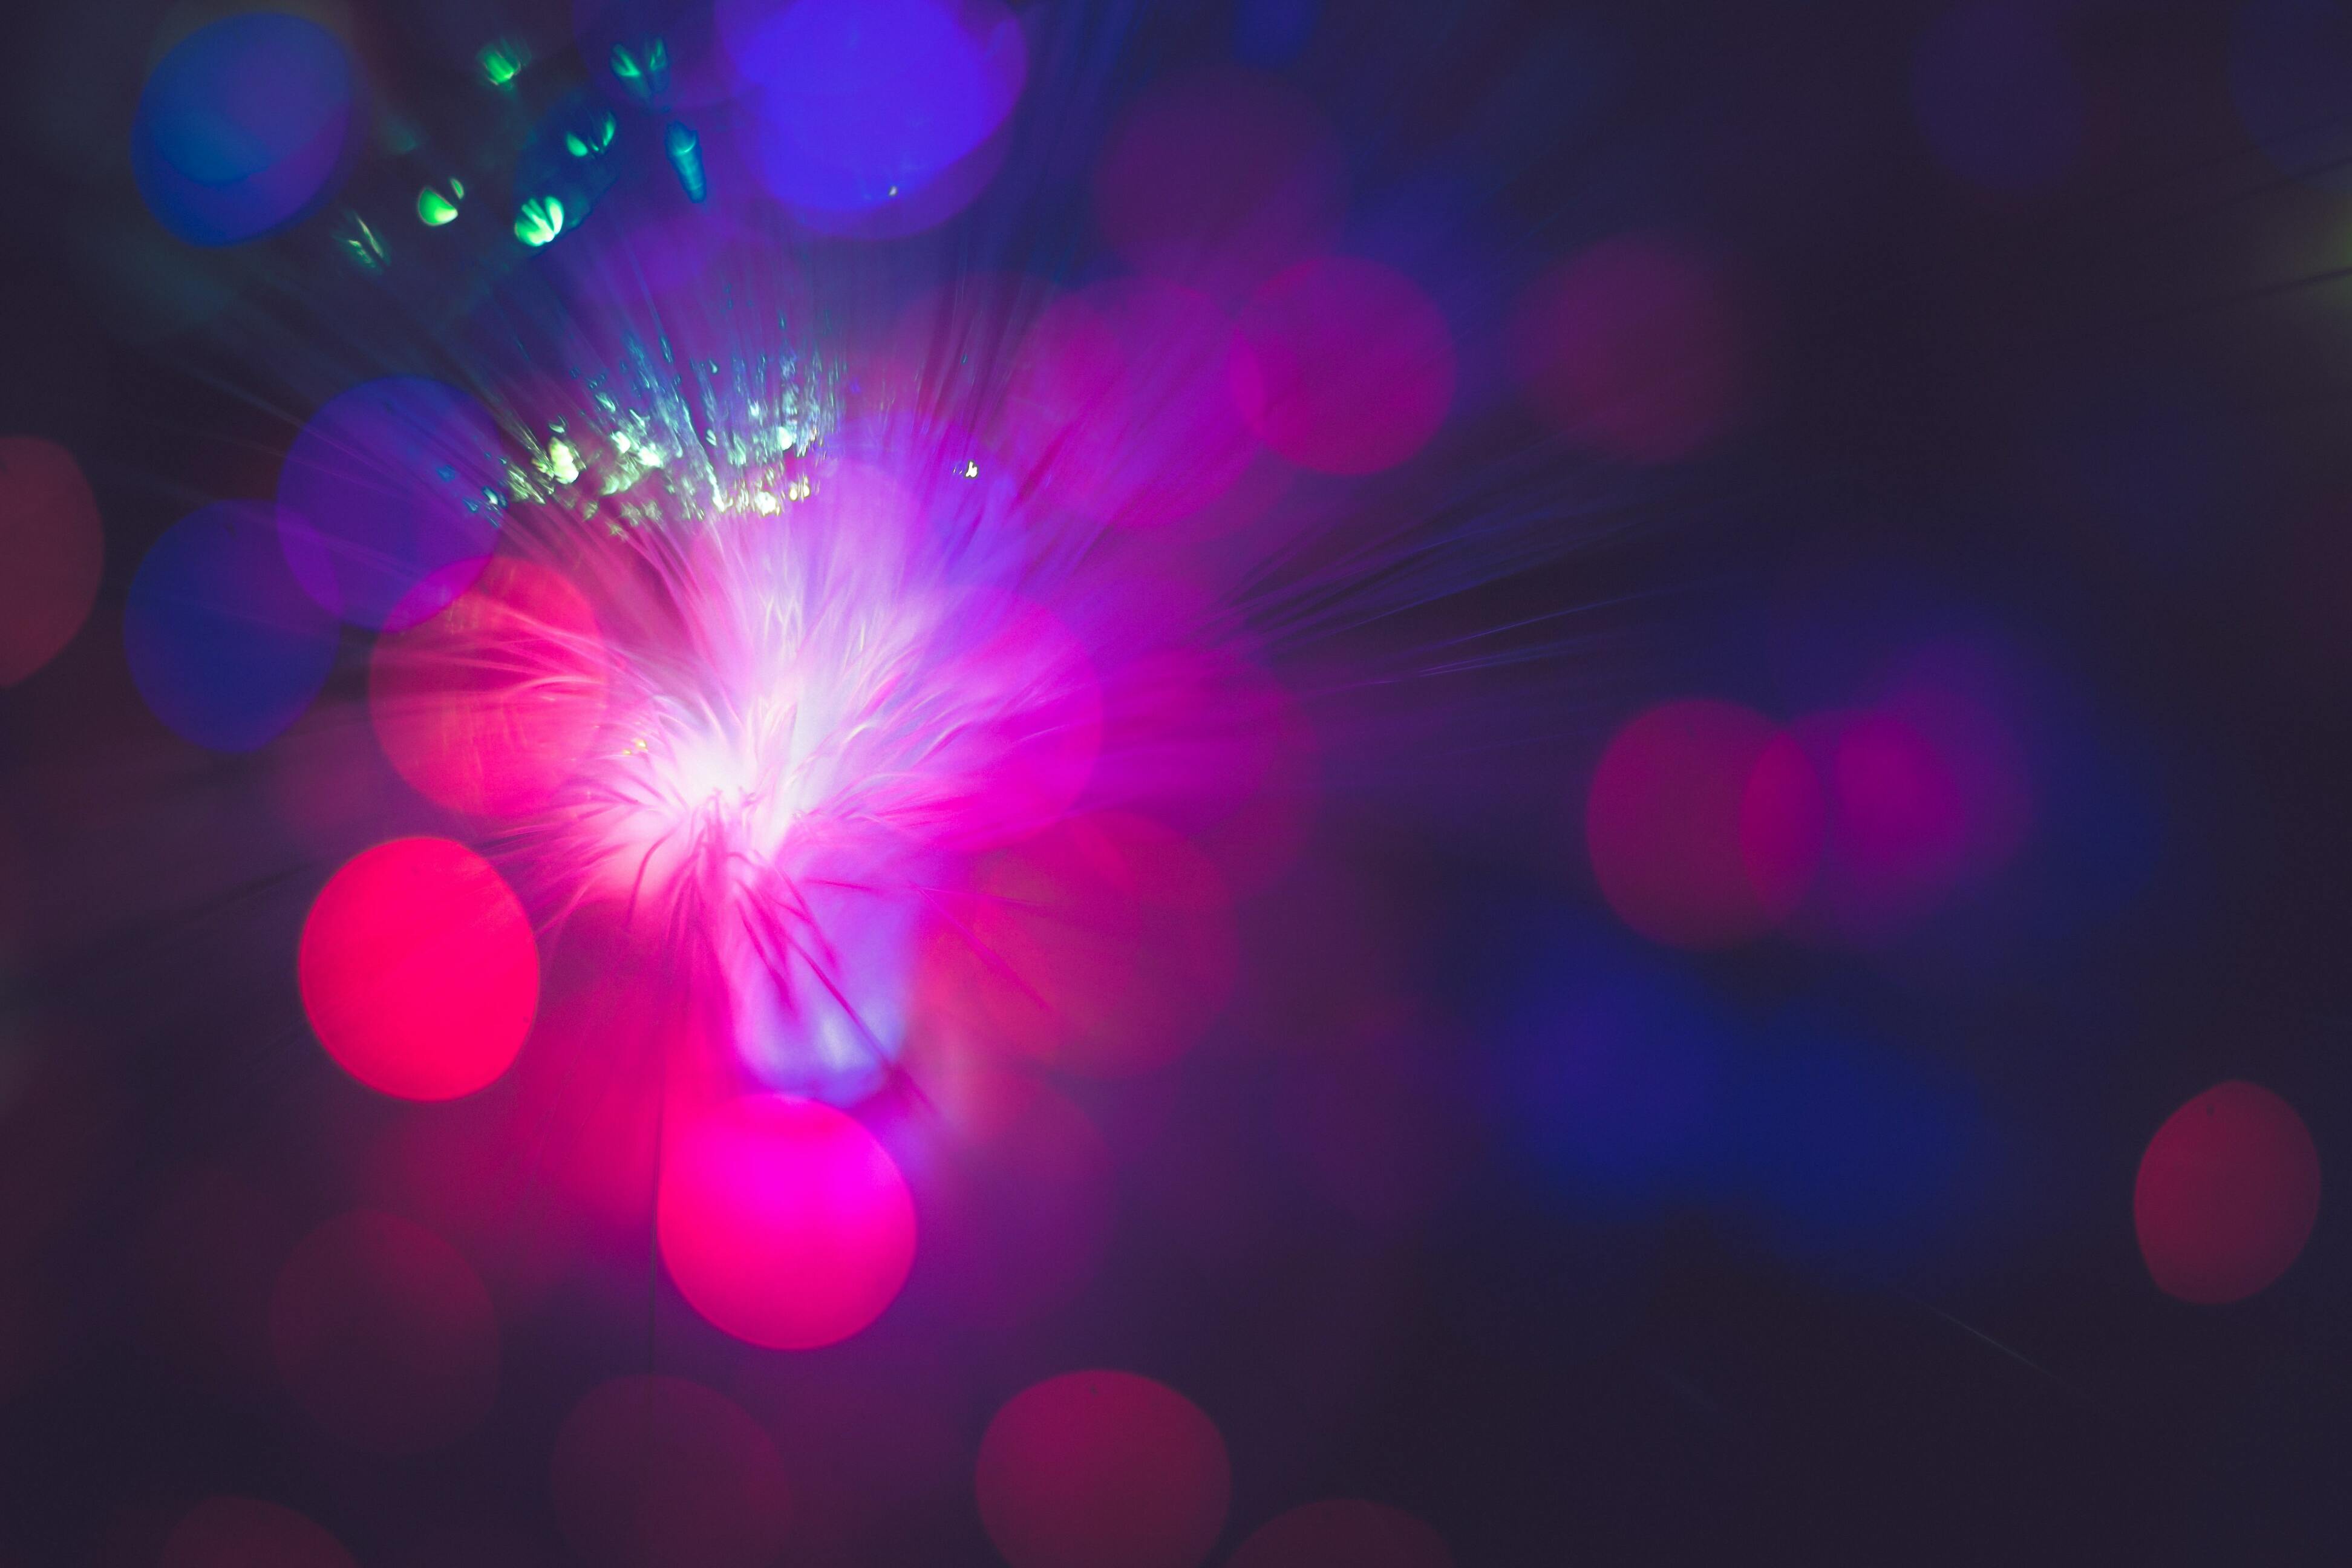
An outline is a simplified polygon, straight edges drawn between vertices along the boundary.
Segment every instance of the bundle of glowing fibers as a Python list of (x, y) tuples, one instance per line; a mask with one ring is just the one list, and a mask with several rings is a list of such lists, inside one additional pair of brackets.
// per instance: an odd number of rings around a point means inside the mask
[[(1212, 1022), (1232, 979), (1231, 895), (1279, 865), (1302, 754), (1277, 688), (1255, 668), (1216, 587), (1180, 574), (1191, 534), (1152, 527), (1149, 509), (1223, 454), (1137, 436), (1185, 406), (1155, 373), (1046, 408), (1001, 393), (946, 415), (938, 374), (918, 361), (856, 380), (787, 346), (772, 321), (742, 323), (727, 359), (690, 363), (627, 331), (607, 363), (575, 342), (562, 368), (512, 395), (487, 385), (480, 403), (384, 382), (352, 458), (390, 449), (410, 463), (383, 483), (459, 540), (478, 518), (497, 523), (492, 552), (397, 556), (280, 510), (286, 552), (326, 597), (381, 606), (367, 693), (377, 743), (413, 788), (476, 825), (488, 861), (461, 875), (513, 888), (552, 948), (576, 921), (609, 933), (656, 1057), (633, 1089), (660, 1105), (663, 1251), (688, 1296), (724, 1328), (766, 1343), (823, 1342), (879, 1311), (905, 1270), (912, 1221), (889, 1156), (836, 1108), (929, 1096), (903, 1059), (919, 1044), (935, 1069), (959, 1057), (1118, 1077), (1166, 1062)], [(402, 937), (338, 935), (333, 885), (305, 933), (305, 997), (327, 1048), (375, 1088), (429, 1100), (481, 1088), (511, 1061), (530, 1022), (528, 1004), (478, 1046), (488, 927), (449, 922), (447, 895)], [(879, 1272), (845, 1312), (804, 1323), (696, 1279), (693, 1243), (712, 1204), (728, 1210), (714, 1253), (792, 1278)], [(1107, 417), (1136, 426), (1113, 443), (1130, 473), (1081, 468), (1066, 450)], [(1068, 305), (1023, 332), (1028, 389), (1054, 372)], [(708, 1137), (733, 1140), (721, 1174), (691, 1175)], [(299, 493), (299, 447), (281, 489)]]
[[(1559, 554), (1570, 506), (1544, 462), (1496, 465), (1470, 491), (1390, 484), (1458, 416), (1454, 326), (1402, 269), (1339, 248), (1342, 169), (1330, 127), (1276, 78), (1214, 70), (1171, 80), (1106, 132), (1090, 201), (1109, 252), (1083, 265), (1052, 243), (1071, 205), (1046, 116), (1024, 160), (1012, 142), (1024, 93), (1087, 116), (1105, 85), (1091, 24), (1017, 24), (992, 6), (848, 5), (719, 5), (710, 33), (625, 5), (581, 35), (585, 79), (507, 50), (478, 59), (494, 133), (460, 153), (412, 144), (422, 187), (286, 229), (290, 267), (227, 323), (308, 415), (278, 474), (275, 508), (243, 502), (190, 517), (135, 588), (131, 657), (152, 709), (200, 745), (249, 750), (295, 721), (359, 629), (371, 749), (443, 816), (350, 858), (310, 908), (299, 956), (304, 1009), (326, 1050), (371, 1089), (416, 1101), (508, 1098), (510, 1157), (620, 1237), (654, 1224), (668, 1275), (705, 1318), (763, 1345), (818, 1345), (858, 1331), (894, 1299), (915, 1248), (907, 1175), (951, 1142), (1002, 1163), (1030, 1145), (1089, 1170), (1097, 1139), (1054, 1080), (1130, 1078), (1169, 1066), (1215, 1026), (1241, 971), (1234, 904), (1280, 878), (1304, 837), (1317, 755), (1271, 655), (1473, 588)], [(284, 752), (290, 800), (335, 795), (311, 730)], [(1470, 670), (1530, 655), (1475, 629), (1445, 665)], [(328, 185), (303, 175), (260, 217), (291, 224)], [(248, 46), (183, 60), (196, 94)], [(254, 38), (341, 57), (291, 22)], [(1231, 141), (1250, 158), (1203, 172), (1188, 160)], [(1039, 1258), (1008, 1296), (1075, 1273)], [(156, 146), (192, 153), (158, 99)]]

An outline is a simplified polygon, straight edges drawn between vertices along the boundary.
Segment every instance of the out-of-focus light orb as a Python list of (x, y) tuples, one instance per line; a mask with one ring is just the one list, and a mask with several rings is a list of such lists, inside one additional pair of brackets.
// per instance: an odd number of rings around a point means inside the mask
[(1825, 887), (1847, 925), (1871, 930), (1897, 926), (1943, 893), (1961, 871), (1968, 851), (1969, 804), (1948, 756), (1919, 728), (1895, 714), (1866, 711), (1838, 721), (1826, 742), (1826, 770), (1832, 805), (1832, 866)]
[(472, 580), (462, 563), (487, 562), (499, 532), (506, 478), (496, 426), (467, 395), (428, 378), (391, 377), (364, 384), (341, 394), (319, 409), (292, 443), (281, 471), (278, 489), (280, 541), (296, 578), (319, 605), (348, 621), (370, 627), (400, 630), (446, 605), (417, 592), (430, 578), (451, 598)]
[[(376, 642), (370, 667), (369, 709), (383, 752), (413, 787), (440, 805), (472, 815), (516, 815), (542, 805), (586, 757), (603, 723), (610, 677), (605, 649), (593, 610), (583, 595), (562, 574), (532, 563), (498, 556), (445, 610)], [(438, 585), (430, 578), (419, 592), (438, 598)]]
[(551, 1464), (551, 1496), (558, 1525), (581, 1563), (598, 1568), (765, 1568), (786, 1544), (792, 1510), (792, 1492), (776, 1445), (757, 1420), (727, 1397), (699, 1384), (671, 1376), (631, 1375), (605, 1382), (579, 1401), (556, 1435)]
[(1333, 1500), (1307, 1504), (1288, 1510), (1253, 1532), (1227, 1563), (1226, 1568), (1454, 1568), (1454, 1558), (1439, 1533), (1415, 1517), (1390, 1506), (1364, 1500)]
[(498, 1079), (512, 1062), (530, 1026), (539, 993), (539, 956), (522, 904), (494, 868), (473, 850), (446, 839), (417, 837), (380, 844), (352, 858), (330, 880), (308, 913), (299, 946), (299, 973), (305, 1011), (324, 1048), (352, 1076), (380, 1092), (408, 1100), (440, 1100), (470, 1094)]
[(124, 613), (123, 633), (131, 676), (149, 709), (173, 731), (200, 745), (225, 752), (249, 752), (271, 741), (297, 719), (319, 692), (333, 662), (339, 640), (338, 624), (300, 589), (281, 553), (275, 509), (259, 503), (225, 502), (203, 508), (177, 522), (152, 545), (134, 575)]
[(0, 685), (12, 685), (26, 679), (60, 651), (85, 621), (95, 601), (102, 573), (104, 541), (96, 502), (73, 457), (56, 443), (32, 437), (0, 437), (0, 557), (8, 563), (0, 575)]
[(1293, 267), (1252, 293), (1238, 321), (1229, 368), (1237, 409), (1261, 439), (1289, 461), (1325, 473), (1360, 475), (1391, 468), (1419, 451), (1444, 421), (1455, 387), (1455, 353), (1444, 317), (1417, 285), (1390, 268), (1354, 258), (1325, 257)]
[(1076, 817), (982, 859), (974, 873), (968, 903), (931, 942), (922, 985), (927, 1005), (985, 1047), (1086, 1078), (1128, 1078), (1169, 1065), (1192, 1046), (1223, 1011), (1236, 979), (1238, 958), (1228, 895), (1214, 868), (1199, 850), (1160, 824), (1129, 813), (1099, 812)]
[(721, 37), (740, 74), (767, 89), (760, 100), (758, 135), (765, 180), (775, 195), (797, 209), (853, 214), (913, 198), (986, 142), (1010, 114), (1026, 78), (1026, 46), (1018, 24), (994, 0), (971, 0), (957, 5), (914, 0), (722, 0), (717, 12)]
[(277, 229), (308, 212), (342, 165), (352, 134), (358, 85), (352, 62), (335, 37), (306, 17), (256, 10), (212, 23), (184, 38), (153, 68), (141, 97), (132, 132), (131, 166), (142, 197), (159, 220), (184, 240), (205, 247), (236, 244)]
[(425, 1227), (389, 1214), (359, 1209), (326, 1223), (299, 1243), (281, 1271), (269, 1304), (269, 1331), (273, 1357), (281, 1377), (307, 1415), (335, 1439), (372, 1453), (405, 1456), (445, 1446), (473, 1429), (488, 1411), (499, 1385), (499, 1337), (491, 1298), (479, 1277), (453, 1247)]
[(2001, 694), (1970, 661), (1964, 648), (1920, 655), (1914, 671), (1870, 708), (1806, 719), (1793, 730), (1822, 783), (1826, 805), (1819, 871), (1800, 921), (1841, 941), (1867, 944), (1899, 937), (1966, 888), (1983, 884), (2013, 860), (2032, 832), (2038, 810), (2033, 770)]
[(1097, 226), (1113, 250), (1132, 268), (1231, 298), (1330, 246), (1345, 217), (1345, 160), (1337, 134), (1318, 109), (1295, 89), (1273, 76), (1216, 67), (1158, 82), (1120, 116), (1093, 169), (1092, 188)]
[(1536, 284), (1520, 304), (1513, 339), (1519, 372), (1533, 405), (1571, 441), (1600, 456), (1629, 463), (1651, 465), (1693, 458), (1717, 442), (1741, 414), (1750, 374), (1742, 327), (1727, 287), (1713, 266), (1673, 239), (1653, 234), (1629, 234), (1599, 242)]
[(764, 1348), (803, 1350), (835, 1343), (864, 1330), (896, 1299), (912, 1263), (916, 1242), (915, 1213), (904, 1178), (883, 1145), (854, 1117), (820, 1102), (775, 1094), (735, 1098), (713, 1109), (677, 1112), (664, 1152), (657, 1213), (658, 1249), (675, 1284), (698, 1312), (725, 1333)]
[(2297, 1258), (2315, 1225), (2321, 1194), (2321, 1163), (2313, 1139), (2296, 1110), (2277, 1094), (2252, 1084), (2233, 1079), (2205, 1091), (2178, 1110), (2160, 1125), (2141, 1158), (2132, 1207), (2141, 1254), (2158, 1288), (2183, 1301), (2221, 1305), (2249, 1298), (2273, 1283)]
[(1728, 702), (1694, 698), (1654, 707), (1619, 731), (1603, 752), (1586, 798), (1585, 839), (1596, 879), (1610, 907), (1636, 932), (1667, 945), (1699, 950), (1730, 947), (1760, 936), (1785, 921), (1802, 899), (1821, 851), (1822, 806), (1819, 784), (1801, 754), (1761, 716)]
[(2247, 0), (2236, 8), (2230, 37), (2229, 86), (2238, 114), (2251, 135), (2277, 167), (2311, 184), (2339, 192), (2352, 191), (2352, 167), (2345, 160), (2352, 151), (2352, 129), (2345, 123), (2340, 108), (2352, 92), (2352, 12), (2336, 0)]
[(199, 1503), (177, 1522), (164, 1542), (158, 1568), (357, 1568), (356, 1561), (333, 1535), (301, 1513), (275, 1503), (237, 1496), (213, 1496)]
[(2082, 89), (2048, 7), (1999, 0), (1969, 0), (1946, 10), (1930, 22), (1915, 47), (1911, 78), (1913, 104), (1920, 128), (1937, 161), (1956, 175), (1991, 191), (2018, 194), (2045, 189), (2063, 180), (2082, 156), (2086, 115)]
[(1022, 1391), (999, 1410), (982, 1436), (975, 1484), (982, 1519), (989, 1537), (1013, 1568), (1194, 1568), (1205, 1560), (1223, 1528), (1231, 1495), (1231, 1470), (1224, 1442), (1212, 1420), (1181, 1394), (1150, 1379), (1118, 1371), (1087, 1371), (1055, 1376)]

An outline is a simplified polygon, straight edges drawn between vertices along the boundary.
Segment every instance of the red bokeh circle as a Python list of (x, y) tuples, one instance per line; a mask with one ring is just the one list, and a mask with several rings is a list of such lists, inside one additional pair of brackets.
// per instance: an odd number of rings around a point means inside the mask
[[(440, 805), (472, 815), (516, 815), (541, 805), (572, 773), (596, 739), (604, 716), (609, 679), (604, 648), (593, 611), (581, 592), (561, 574), (532, 563), (498, 556), (445, 608), (404, 631), (380, 637), (371, 657), (370, 712), (383, 752), (411, 786)], [(446, 594), (437, 576), (419, 593)]]
[(331, 1533), (299, 1512), (271, 1502), (236, 1496), (214, 1496), (204, 1500), (179, 1521), (166, 1539), (158, 1568), (358, 1568), (354, 1559)]
[(271, 1348), (279, 1374), (307, 1414), (332, 1436), (369, 1452), (399, 1455), (436, 1448), (466, 1434), (487, 1414), (498, 1388), (499, 1341), (491, 1300), (481, 1279), (453, 1247), (428, 1229), (392, 1215), (361, 1209), (320, 1226), (299, 1244), (280, 1272), (268, 1310)]
[(680, 1111), (664, 1153), (657, 1213), (660, 1254), (681, 1294), (710, 1324), (740, 1340), (774, 1349), (810, 1349), (846, 1339), (872, 1322), (898, 1295), (914, 1258), (916, 1216), (904, 1178), (883, 1145), (854, 1117), (820, 1102), (777, 1095), (739, 1097), (709, 1110)]
[(0, 558), (8, 563), (0, 574), (0, 687), (18, 683), (47, 662), (71, 639), (94, 605), (103, 569), (103, 534), (95, 500), (72, 455), (53, 442), (31, 437), (0, 437)]
[(977, 1462), (976, 1489), (983, 1526), (1012, 1568), (1193, 1568), (1206, 1558), (1223, 1527), (1230, 1499), (1231, 1473), (1225, 1445), (1212, 1420), (1191, 1401), (1159, 1382), (1121, 1371), (1087, 1371), (1056, 1376), (1025, 1389), (999, 1410), (983, 1436)]
[(558, 1524), (582, 1563), (607, 1568), (753, 1568), (774, 1562), (784, 1543), (791, 1513), (791, 1492), (777, 1446), (755, 1419), (726, 1396), (700, 1384), (676, 1377), (635, 1375), (608, 1381), (581, 1399), (556, 1436), (551, 1466), (551, 1495)]
[(2320, 1160), (2309, 1131), (2292, 1106), (2275, 1093), (2252, 1084), (2232, 1079), (2200, 1094), (2168, 1117), (2151, 1140), (2140, 1163), (2134, 1191), (2134, 1218), (2142, 1255), (2158, 1288), (2183, 1300), (2200, 1304), (2225, 1304), (2254, 1295), (2277, 1279), (2298, 1257), (2316, 1222), (2321, 1185)]
[(1595, 771), (1585, 803), (1585, 838), (1596, 878), (1609, 907), (1635, 932), (1670, 946), (1704, 950), (1732, 946), (1769, 931), (1794, 912), (1811, 879), (1822, 846), (1822, 791), (1801, 752), (1761, 716), (1731, 703), (1698, 698), (1667, 702), (1639, 715), (1612, 736)]
[(299, 973), (305, 1010), (323, 1047), (348, 1072), (371, 1088), (404, 1099), (437, 1101), (470, 1093), (497, 1079), (511, 1063), (530, 1026), (539, 992), (539, 959), (529, 921), (512, 890), (485, 859), (462, 845), (436, 837), (410, 837), (380, 844), (354, 857), (331, 878), (310, 910), (299, 944)]
[(1227, 1568), (1453, 1568), (1454, 1558), (1438, 1533), (1415, 1517), (1389, 1506), (1364, 1500), (1329, 1500), (1292, 1509), (1251, 1533), (1227, 1564)]

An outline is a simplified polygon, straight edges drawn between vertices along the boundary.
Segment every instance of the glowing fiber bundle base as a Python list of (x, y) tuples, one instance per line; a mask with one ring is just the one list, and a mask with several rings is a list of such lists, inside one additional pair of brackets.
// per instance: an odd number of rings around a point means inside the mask
[[(845, 395), (833, 368), (777, 347), (677, 367), (631, 335), (606, 368), (480, 399), (415, 380), (362, 388), (332, 465), (290, 457), (277, 515), (288, 558), (321, 604), (382, 626), (368, 663), (368, 710), (382, 751), (412, 787), (468, 824), (477, 850), (436, 837), (384, 843), (344, 867), (312, 910), (301, 952), (305, 1004), (325, 1047), (364, 1083), (405, 1099), (439, 1100), (478, 1091), (509, 1068), (533, 1026), (541, 948), (593, 928), (635, 994), (591, 1035), (644, 1029), (662, 1155), (658, 1226), (664, 1258), (688, 1300), (723, 1329), (764, 1344), (823, 1344), (871, 1321), (907, 1274), (913, 1214), (891, 1155), (845, 1109), (924, 1095), (900, 1070), (909, 1049), (1117, 1077), (1166, 1063), (1212, 1023), (1234, 978), (1231, 896), (1277, 869), (1295, 825), (1304, 752), (1279, 688), (1255, 669), (1215, 584), (1181, 574), (1192, 535), (1156, 526), (1176, 490), (1189, 516), (1241, 477), (1191, 438), (1164, 452), (1097, 423), (1181, 418), (1183, 385), (1130, 384), (1041, 402), (1037, 380), (1063, 374), (1072, 306), (1032, 328), (1029, 379), (981, 415), (988, 439), (923, 405), (933, 381), (890, 368)], [(337, 490), (399, 501), (405, 531), (338, 531), (309, 519), (367, 516)], [(1161, 312), (1170, 349), (1191, 342), (1193, 322)]]

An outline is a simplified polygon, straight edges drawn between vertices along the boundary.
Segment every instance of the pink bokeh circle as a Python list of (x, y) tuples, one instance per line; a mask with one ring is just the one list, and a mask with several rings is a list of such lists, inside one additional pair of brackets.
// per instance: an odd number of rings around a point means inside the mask
[(696, 1310), (722, 1332), (772, 1349), (811, 1349), (847, 1339), (870, 1324), (897, 1298), (914, 1258), (916, 1217), (905, 1180), (884, 1146), (856, 1118), (822, 1102), (777, 1095), (740, 1097), (707, 1110), (679, 1110), (664, 1153), (657, 1211), (659, 1250), (673, 1281)]
[[(593, 610), (576, 587), (546, 566), (495, 557), (447, 606), (409, 629), (379, 638), (370, 660), (370, 713), (385, 756), (410, 784), (436, 804), (471, 815), (517, 815), (544, 804), (586, 757), (603, 722), (610, 678), (604, 648)], [(438, 580), (429, 578), (424, 592), (440, 594)]]

